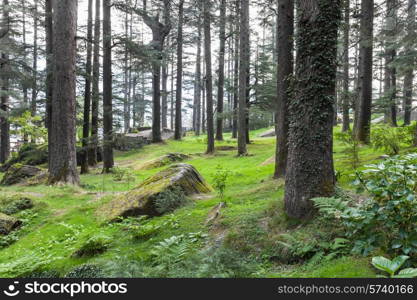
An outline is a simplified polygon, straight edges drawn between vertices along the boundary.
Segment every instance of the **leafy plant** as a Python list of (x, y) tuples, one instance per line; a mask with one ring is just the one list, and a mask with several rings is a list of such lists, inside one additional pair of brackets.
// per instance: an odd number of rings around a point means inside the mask
[(220, 197), (223, 198), (227, 185), (227, 181), (230, 175), (231, 175), (231, 171), (225, 169), (221, 166), (219, 164), (216, 168), (216, 172), (213, 178), (213, 185), (216, 190), (217, 190)]
[(344, 151), (346, 154), (349, 163), (352, 167), (354, 169), (358, 168), (359, 164), (360, 164), (359, 151), (359, 144), (358, 140), (354, 137), (354, 135), (352, 131), (349, 131), (345, 132), (339, 132), (335, 133), (335, 138), (342, 142), (346, 147)]
[(75, 257), (90, 257), (105, 252), (108, 248), (110, 244), (110, 240), (108, 237), (99, 235), (100, 236), (94, 236), (89, 238), (73, 255)]
[[(386, 258), (381, 256), (372, 258), (372, 265), (376, 268), (387, 273), (390, 278), (412, 278), (417, 277), (417, 268), (407, 268), (402, 270), (397, 273), (404, 264), (409, 258), (409, 256), (401, 256), (395, 257), (392, 261)], [(382, 277), (387, 277), (385, 276), (379, 276)]]
[(169, 213), (174, 211), (174, 210), (183, 206), (184, 206), (189, 203), (189, 201), (186, 197), (183, 191), (180, 187), (173, 187), (175, 188), (169, 189), (159, 194), (155, 202), (156, 211), (161, 214)]
[(375, 126), (372, 131), (371, 136), (372, 146), (376, 149), (380, 149), (386, 152), (390, 155), (397, 155), (399, 152), (401, 147), (401, 143), (409, 143), (410, 136), (406, 128), (397, 127), (399, 128), (383, 125), (385, 126)]
[(135, 180), (135, 177), (133, 171), (129, 168), (118, 167), (114, 167), (112, 170), (112, 176), (114, 181), (119, 181), (119, 182), (123, 181), (127, 181), (128, 183), (128, 188), (130, 188), (130, 183)]

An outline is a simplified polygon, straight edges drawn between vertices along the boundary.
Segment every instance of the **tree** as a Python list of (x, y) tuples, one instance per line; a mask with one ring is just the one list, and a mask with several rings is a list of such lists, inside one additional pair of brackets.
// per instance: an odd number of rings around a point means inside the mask
[(213, 96), (212, 77), (211, 44), (211, 5), (209, 1), (203, 1), (203, 9), (204, 44), (205, 61), (206, 73), (206, 82), (205, 86), (206, 90), (206, 108), (207, 130), (207, 149), (206, 153), (210, 154), (214, 152), (214, 135), (213, 112)]
[(349, 112), (350, 100), (349, 85), (350, 81), (349, 72), (350, 67), (349, 60), (349, 49), (350, 27), (350, 0), (344, 0), (344, 13), (343, 36), (343, 85), (342, 100), (343, 120), (342, 131), (345, 132), (350, 129), (350, 119)]
[(179, 9), (178, 14), (179, 12), (177, 39), (177, 66), (176, 89), (175, 114), (175, 131), (174, 136), (175, 140), (181, 140), (182, 134), (182, 88), (183, 66), (183, 29), (184, 7), (184, 0), (179, 0)]
[(359, 98), (357, 110), (357, 124), (355, 130), (355, 135), (357, 140), (363, 143), (369, 143), (370, 141), (372, 93), (373, 47), (373, 19), (374, 1), (370, 0), (368, 1), (362, 1), (361, 6), (360, 35), (359, 65), (358, 84), (358, 94)]
[(341, 6), (341, 1), (327, 0), (299, 0), (297, 6), (299, 17), (297, 37), (297, 46), (295, 84), (293, 98), (289, 106), (290, 119), (288, 159), (285, 186), (285, 210), (288, 216), (298, 219), (303, 219), (311, 217), (314, 211), (311, 199), (320, 196), (327, 197), (333, 194), (335, 180), (332, 155), (333, 155), (333, 124), (337, 60), (337, 37)]
[(294, 16), (294, 4), (293, 0), (278, 0), (277, 35), (277, 85), (276, 126), (277, 135), (276, 150), (276, 161), (274, 178), (285, 177), (288, 152), (288, 106), (290, 95), (290, 83), (293, 73), (293, 64), (294, 60), (293, 55)]
[[(53, 61), (53, 11), (52, 0), (45, 0), (45, 26), (46, 48), (46, 77), (45, 84), (46, 92), (45, 90), (46, 98), (46, 114), (45, 118), (46, 122), (46, 126), (45, 126), (48, 130), (48, 141), (52, 141), (52, 132), (51, 128), (52, 118), (52, 107), (53, 89), (54, 83), (53, 68), (54, 70)], [(48, 152), (51, 153), (51, 144), (52, 143), (48, 142)], [(48, 167), (50, 167), (50, 156), (48, 156)]]
[[(8, 118), (9, 102), (9, 78), (10, 74), (9, 57), (8, 53), (5, 52), (1, 54), (0, 68), (1, 84), (0, 111), (0, 163), (4, 163), (8, 158), (10, 154), (10, 126)], [(3, 12), (2, 15), (3, 21), (1, 25), (1, 40), (5, 41), (5, 43), (9, 43), (10, 28), (11, 24), (10, 19), (10, 9), (8, 0), (3, 0), (2, 7)]]
[(112, 39), (111, 32), (111, 0), (103, 0), (103, 133), (104, 137), (103, 142), (103, 172), (106, 173), (110, 172), (114, 165), (113, 150), (113, 126), (112, 81), (112, 47), (111, 43)]
[(217, 113), (216, 140), (221, 141), (223, 140), (223, 125), (224, 95), (225, 70), (225, 54), (226, 32), (226, 0), (220, 0), (220, 28), (219, 39), (220, 43), (219, 56), (219, 69), (218, 82), (217, 105)]
[(34, 39), (33, 48), (33, 55), (32, 76), (32, 85), (31, 104), (31, 108), (32, 116), (36, 115), (37, 107), (37, 93), (38, 95), (37, 79), (38, 73), (37, 75), (38, 55), (38, 1), (36, 0), (34, 2), (33, 14), (34, 24), (34, 34), (33, 41)]
[(404, 125), (409, 125), (411, 122), (412, 97), (413, 91), (414, 70), (415, 64), (415, 57), (413, 54), (413, 47), (415, 36), (415, 32), (416, 28), (415, 24), (416, 12), (416, 0), (408, 0), (407, 32), (405, 50), (405, 54), (407, 58), (407, 65), (405, 70), (404, 83)]
[(247, 106), (248, 78), (249, 62), (250, 56), (249, 33), (249, 0), (241, 0), (240, 17), (240, 28), (239, 32), (240, 38), (240, 46), (239, 69), (239, 103), (238, 112), (238, 155), (240, 156), (247, 155), (247, 149), (246, 145), (247, 141), (247, 132), (246, 128), (247, 124)]
[(235, 3), (236, 12), (235, 13), (235, 22), (234, 45), (234, 65), (233, 70), (234, 68), (233, 81), (233, 104), (232, 127), (232, 138), (237, 138), (238, 124), (238, 114), (239, 92), (239, 53), (240, 43), (239, 45), (240, 39), (239, 29), (240, 7), (240, 1), (236, 0)]
[(76, 59), (76, 44), (77, 2), (70, 0), (61, 0), (59, 1), (54, 1), (54, 28), (53, 32), (54, 42), (54, 85), (52, 103), (52, 118), (49, 130), (51, 131), (50, 150), (49, 182), (52, 184), (58, 183), (75, 184), (79, 184), (79, 177), (77, 172), (75, 131), (76, 79), (75, 69)]
[(201, 49), (202, 37), (201, 6), (201, 0), (197, 0), (198, 11), (197, 22), (197, 47), (196, 64), (196, 68), (194, 89), (194, 111), (193, 118), (195, 134), (198, 136), (200, 135), (201, 125), (201, 92), (202, 88), (201, 67)]
[(84, 106), (83, 123), (82, 151), (81, 160), (81, 174), (88, 173), (88, 151), (90, 127), (90, 118), (91, 96), (91, 83), (92, 61), (92, 27), (93, 19), (92, 21), (93, 9), (93, 0), (88, 0), (88, 10), (87, 33), (87, 54), (85, 76)]
[(100, 46), (101, 24), (100, 18), (101, 8), (101, 0), (95, 0), (95, 15), (94, 36), (93, 47), (94, 45), (93, 56), (92, 85), (91, 117), (91, 140), (89, 148), (88, 157), (88, 164), (91, 166), (95, 166), (97, 163), (98, 135), (99, 102), (100, 102), (99, 86), (100, 74)]

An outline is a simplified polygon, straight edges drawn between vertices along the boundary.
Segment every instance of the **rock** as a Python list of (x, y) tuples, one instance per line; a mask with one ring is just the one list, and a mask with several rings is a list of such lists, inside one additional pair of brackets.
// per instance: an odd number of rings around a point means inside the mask
[(181, 162), (189, 158), (189, 156), (181, 153), (169, 153), (165, 155), (147, 162), (142, 165), (138, 168), (140, 170), (144, 170), (162, 167), (170, 164), (176, 162)]
[[(152, 131), (151, 129), (143, 128), (139, 128), (142, 129), (138, 133), (134, 133), (128, 134), (128, 136), (138, 138), (140, 137), (147, 141), (148, 143), (152, 142)], [(167, 128), (165, 128), (161, 130), (161, 138), (164, 142), (164, 140), (172, 139), (174, 136), (174, 131)]]
[(195, 194), (208, 193), (212, 191), (211, 187), (207, 183), (193, 166), (186, 164), (178, 164), (170, 167), (145, 180), (134, 189), (127, 193), (120, 196), (103, 206), (98, 212), (105, 220), (114, 221), (120, 217), (137, 216), (141, 215), (156, 216), (161, 215), (157, 210), (155, 206), (155, 202), (160, 194), (169, 190), (180, 189), (186, 196)]
[(259, 137), (275, 137), (276, 135), (275, 128), (271, 128), (273, 129), (270, 129), (260, 134), (259, 133)]
[(139, 133), (130, 133), (126, 134), (118, 134), (115, 136), (114, 143), (114, 149), (121, 151), (129, 151), (139, 149), (143, 147), (145, 145), (149, 143), (149, 140), (143, 136)]
[(11, 185), (20, 183), (24, 183), (27, 179), (31, 178), (37, 175), (42, 171), (38, 168), (33, 166), (16, 164), (12, 166), (11, 166), (5, 174), (1, 182), (0, 183), (2, 185)]
[(209, 225), (214, 223), (220, 216), (221, 210), (222, 208), (226, 207), (226, 203), (225, 202), (221, 202), (212, 208), (208, 214), (207, 219), (206, 217), (205, 225)]
[(26, 144), (21, 147), (18, 152), (16, 156), (10, 159), (4, 164), (1, 166), (0, 171), (5, 172), (12, 166), (18, 163), (24, 165), (35, 166), (47, 163), (48, 157), (48, 150), (46, 145), (38, 145), (31, 143), (30, 144)]
[(12, 230), (20, 226), (22, 222), (19, 220), (13, 217), (0, 213), (0, 233), (1, 235), (5, 235), (9, 234)]
[(14, 214), (20, 211), (33, 208), (34, 205), (32, 199), (29, 198), (25, 196), (19, 195), (14, 195), (16, 196), (7, 197), (3, 199), (0, 199), (0, 212), (9, 215)]

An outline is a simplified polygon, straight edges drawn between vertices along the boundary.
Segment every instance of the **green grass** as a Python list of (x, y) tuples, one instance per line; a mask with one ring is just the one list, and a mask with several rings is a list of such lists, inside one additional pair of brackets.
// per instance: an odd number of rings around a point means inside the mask
[[(85, 263), (95, 263), (102, 264), (109, 261), (134, 261), (140, 264), (149, 262), (152, 248), (164, 239), (177, 235), (199, 232), (208, 233), (213, 240), (224, 232), (226, 246), (242, 253), (251, 260), (255, 266), (250, 276), (269, 277), (370, 277), (375, 276), (369, 265), (369, 258), (362, 258), (346, 256), (314, 266), (302, 263), (288, 264), (270, 258), (275, 256), (275, 241), (282, 232), (298, 232), (307, 239), (311, 235), (328, 237), (332, 234), (331, 230), (313, 222), (299, 225), (287, 220), (283, 211), (283, 202), (284, 182), (271, 179), (275, 165), (264, 163), (273, 157), (275, 150), (275, 138), (258, 138), (258, 134), (266, 129), (251, 132), (252, 143), (248, 146), (249, 156), (237, 158), (236, 150), (218, 151), (213, 155), (205, 155), (205, 137), (190, 136), (181, 141), (169, 141), (165, 144), (153, 144), (136, 151), (116, 153), (116, 166), (133, 169), (135, 179), (130, 182), (116, 182), (110, 174), (101, 174), (99, 169), (91, 170), (90, 174), (81, 176), (82, 187), (51, 187), (42, 185), (28, 187), (20, 186), (0, 188), (2, 195), (21, 193), (32, 197), (36, 204), (29, 216), (26, 227), (16, 233), (19, 240), (8, 247), (0, 249), (0, 277), (22, 276), (35, 271), (53, 270), (63, 275), (76, 266)], [(135, 240), (128, 231), (119, 226), (99, 222), (96, 213), (105, 202), (114, 198), (117, 193), (126, 191), (163, 168), (148, 170), (139, 170), (139, 165), (170, 152), (180, 152), (191, 156), (187, 163), (194, 165), (207, 181), (211, 184), (218, 165), (233, 172), (226, 188), (225, 198), (221, 199), (214, 192), (209, 199), (198, 200), (193, 204), (177, 210), (173, 214), (154, 218), (148, 222), (161, 228), (147, 240)], [(109, 238), (111, 242), (107, 251), (97, 256), (77, 258), (71, 255), (77, 250), (91, 237), (101, 235)], [(334, 147), (335, 168), (341, 172), (340, 185), (344, 188), (348, 188), (354, 171), (348, 164), (343, 150), (345, 146), (336, 139)], [(226, 200), (227, 204), (217, 228), (211, 230), (203, 224), (210, 209), (222, 200)], [(360, 150), (361, 164), (371, 163), (383, 154), (363, 145)], [(236, 140), (231, 139), (230, 134), (225, 134), (225, 140), (215, 146), (236, 146)], [(193, 244), (193, 254), (205, 247), (205, 242)]]

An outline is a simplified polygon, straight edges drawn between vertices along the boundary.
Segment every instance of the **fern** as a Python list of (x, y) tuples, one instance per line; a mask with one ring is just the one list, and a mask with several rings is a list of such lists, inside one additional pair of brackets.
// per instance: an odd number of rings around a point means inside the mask
[(324, 197), (321, 197), (317, 198), (313, 198), (312, 201), (313, 201), (315, 206), (319, 211), (321, 213), (325, 216), (335, 218), (340, 218), (341, 214), (349, 207), (349, 202), (345, 200), (339, 198), (329, 197), (330, 198)]

